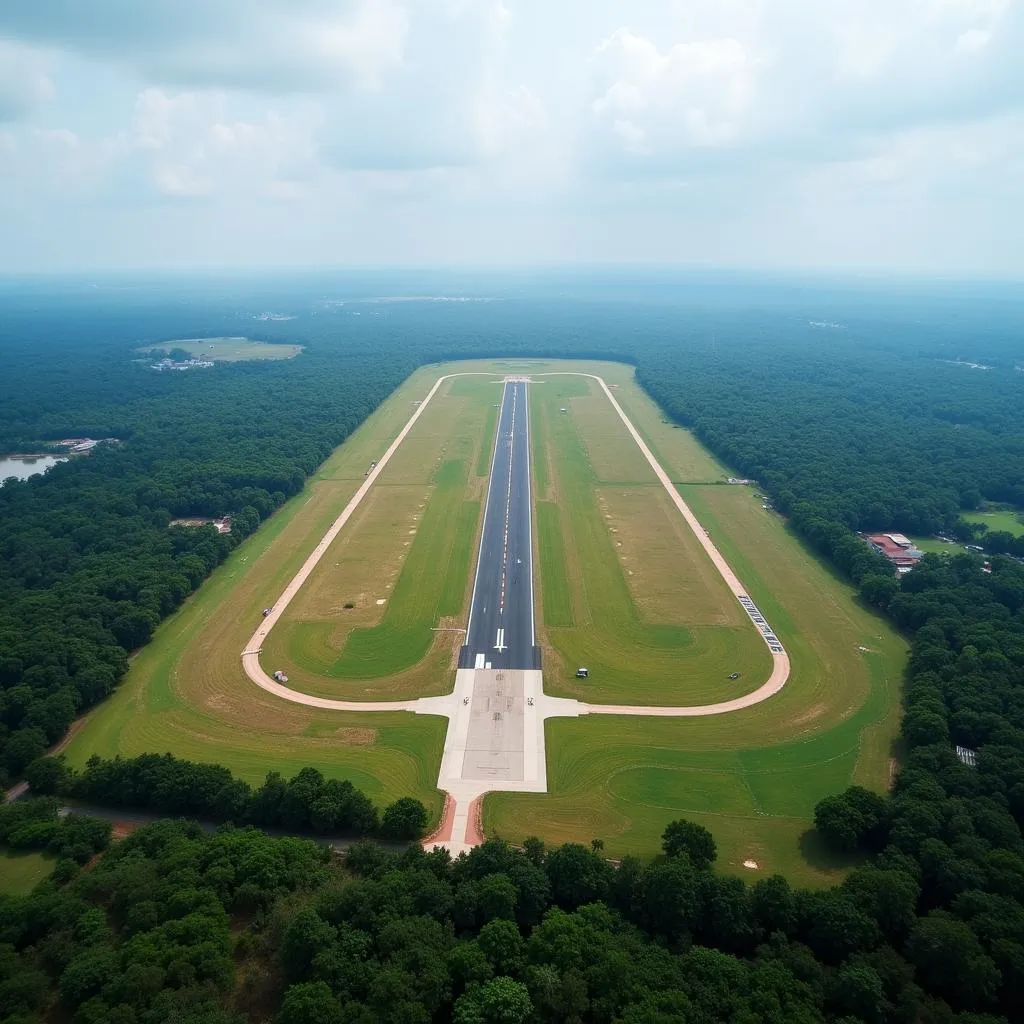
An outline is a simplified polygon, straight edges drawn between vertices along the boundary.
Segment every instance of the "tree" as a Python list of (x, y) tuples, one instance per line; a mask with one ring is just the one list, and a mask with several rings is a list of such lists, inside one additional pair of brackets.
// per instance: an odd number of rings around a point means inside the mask
[(907, 956), (917, 967), (922, 981), (931, 990), (948, 997), (957, 1005), (966, 1008), (983, 1008), (993, 1003), (1000, 980), (1000, 974), (993, 961), (984, 951), (976, 936), (967, 924), (956, 920), (943, 911), (933, 911), (926, 917), (918, 921), (911, 933), (907, 945)]
[(33, 794), (41, 796), (57, 794), (61, 791), (69, 778), (70, 774), (63, 757), (46, 757), (38, 758), (29, 764), (25, 770), (25, 777)]
[(517, 976), (525, 965), (525, 945), (516, 925), (510, 921), (495, 919), (485, 924), (480, 930), (477, 940), (480, 949), (492, 966), (495, 973), (500, 975)]
[(816, 805), (814, 818), (815, 826), (825, 843), (834, 850), (841, 852), (852, 852), (865, 845), (879, 847), (887, 820), (888, 812), (884, 799), (862, 787), (852, 786), (840, 795), (827, 797)]
[(680, 819), (669, 823), (662, 834), (662, 847), (666, 855), (670, 857), (687, 856), (697, 869), (709, 868), (717, 856), (717, 848), (711, 833), (704, 827), (684, 819)]
[(282, 943), (281, 960), (287, 977), (297, 980), (301, 980), (307, 977), (315, 957), (319, 951), (332, 942), (336, 934), (336, 930), (321, 918), (313, 908), (308, 907), (299, 911), (287, 930)]
[(344, 1019), (341, 1007), (328, 985), (321, 981), (296, 984), (289, 986), (276, 1019), (276, 1024), (342, 1024)]
[(604, 899), (609, 891), (614, 872), (612, 866), (590, 849), (579, 844), (566, 844), (548, 852), (545, 862), (545, 867), (551, 886), (552, 896), (559, 905), (571, 909), (590, 902)]
[(533, 1007), (529, 992), (525, 985), (506, 977), (498, 977), (462, 995), (455, 1003), (453, 1014), (454, 1024), (523, 1024), (531, 1014)]
[(427, 808), (418, 800), (411, 797), (401, 797), (385, 809), (381, 826), (381, 835), (387, 838), (398, 840), (417, 840), (424, 834), (428, 819)]

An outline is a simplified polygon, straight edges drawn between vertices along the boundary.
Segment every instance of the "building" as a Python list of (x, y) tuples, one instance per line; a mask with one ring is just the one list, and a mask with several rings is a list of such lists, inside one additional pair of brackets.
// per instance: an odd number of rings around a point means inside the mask
[(895, 567), (898, 573), (907, 573), (920, 561), (924, 554), (920, 549), (916, 548), (911, 540), (904, 535), (899, 533), (866, 535), (864, 539), (868, 545), (886, 557)]

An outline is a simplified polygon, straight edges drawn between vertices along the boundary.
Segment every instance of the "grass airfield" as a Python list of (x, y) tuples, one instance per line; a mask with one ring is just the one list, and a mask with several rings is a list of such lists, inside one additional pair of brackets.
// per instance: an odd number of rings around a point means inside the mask
[[(223, 763), (250, 782), (312, 764), (328, 777), (348, 778), (380, 803), (413, 794), (439, 816), (443, 798), (435, 787), (445, 721), (403, 713), (338, 713), (282, 701), (252, 686), (238, 658), (264, 607), (272, 603), (441, 372), (538, 373), (566, 370), (600, 373), (787, 646), (794, 670), (783, 693), (746, 711), (702, 719), (589, 717), (548, 722), (548, 795), (493, 794), (484, 801), (484, 828), (515, 841), (537, 833), (549, 841), (603, 839), (611, 856), (654, 853), (666, 821), (684, 815), (709, 826), (719, 842), (721, 867), (754, 876), (779, 870), (804, 885), (829, 882), (841, 868), (820, 856), (807, 834), (814, 802), (854, 781), (883, 790), (889, 775), (906, 644), (856, 603), (849, 588), (807, 553), (747, 487), (713, 483), (729, 475), (687, 432), (669, 425), (623, 365), (527, 360), (452, 364), (418, 369), (324, 464), (304, 490), (240, 546), (138, 655), (121, 689), (88, 716), (67, 747), (69, 759), (170, 750), (180, 756)], [(597, 702), (671, 704), (727, 699), (757, 687), (769, 673), (767, 652), (657, 485), (608, 404), (580, 377), (538, 377), (531, 394), (535, 487), (536, 604), (547, 691)], [(293, 687), (318, 695), (386, 699), (444, 692), (451, 684), (460, 634), (430, 629), (464, 622), (501, 387), (483, 377), (456, 379), (441, 391), (268, 640), (262, 659), (267, 670), (285, 669)], [(576, 663), (592, 668), (589, 683), (574, 680)], [(758, 861), (758, 873), (741, 868), (746, 858)]]

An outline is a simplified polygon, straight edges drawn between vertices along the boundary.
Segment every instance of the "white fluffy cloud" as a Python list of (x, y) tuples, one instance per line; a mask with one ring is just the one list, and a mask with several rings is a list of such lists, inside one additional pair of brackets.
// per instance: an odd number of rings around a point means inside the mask
[[(173, 230), (185, 260), (190, 228), (210, 246), (209, 224), (267, 223), (267, 204), (290, 211), (291, 248), (326, 244), (317, 232), (331, 222), (339, 259), (363, 257), (368, 240), (393, 236), (394, 252), (433, 252), (439, 233), (460, 241), (445, 259), (517, 252), (520, 259), (701, 258), (798, 262), (868, 260), (873, 237), (880, 257), (927, 262), (937, 251), (973, 264), (1008, 258), (1024, 269), (1014, 191), (1022, 155), (1015, 141), (1024, 108), (1024, 4), (1003, 0), (527, 0), (5, 0), (0, 6), (0, 203), (97, 203), (142, 226), (158, 209), (181, 208)], [(987, 216), (998, 226), (989, 233), (978, 228)], [(55, 224), (52, 248), (63, 244)]]
[(128, 151), (140, 160), (153, 186), (161, 195), (195, 199), (229, 193), (236, 200), (241, 193), (266, 198), (298, 197), (302, 193), (301, 179), (307, 174), (312, 158), (311, 125), (298, 117), (286, 118), (272, 111), (257, 119), (244, 120), (231, 116), (227, 97), (220, 93), (186, 92), (171, 94), (152, 86), (138, 94), (132, 131), (126, 141)]

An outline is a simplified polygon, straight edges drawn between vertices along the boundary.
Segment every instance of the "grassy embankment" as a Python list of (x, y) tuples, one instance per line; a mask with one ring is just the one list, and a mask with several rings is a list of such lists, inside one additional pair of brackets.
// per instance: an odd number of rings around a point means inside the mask
[[(654, 853), (666, 822), (682, 815), (710, 827), (719, 845), (721, 869), (756, 876), (741, 866), (746, 859), (758, 862), (757, 876), (777, 871), (804, 885), (833, 882), (842, 867), (822, 854), (809, 830), (814, 803), (854, 781), (880, 791), (886, 787), (898, 721), (899, 691), (906, 644), (880, 620), (857, 605), (852, 590), (799, 544), (776, 515), (763, 511), (747, 487), (699, 483), (727, 475), (686, 431), (669, 426), (658, 409), (633, 382), (628, 368), (606, 368), (605, 378), (618, 384), (616, 395), (703, 524), (785, 642), (794, 666), (790, 680), (781, 694), (753, 708), (723, 716), (689, 719), (592, 717), (548, 722), (547, 736), (549, 795), (493, 794), (485, 802), (485, 828), (515, 840), (536, 833), (553, 842), (603, 837), (609, 855)], [(569, 557), (555, 545), (538, 543), (542, 582), (558, 572), (545, 562)], [(538, 461), (538, 478), (556, 489), (559, 440), (555, 433), (551, 462)], [(563, 594), (551, 607), (564, 623), (568, 603)], [(587, 452), (598, 465), (602, 457), (591, 444)], [(540, 616), (546, 622), (548, 607), (545, 595)]]

